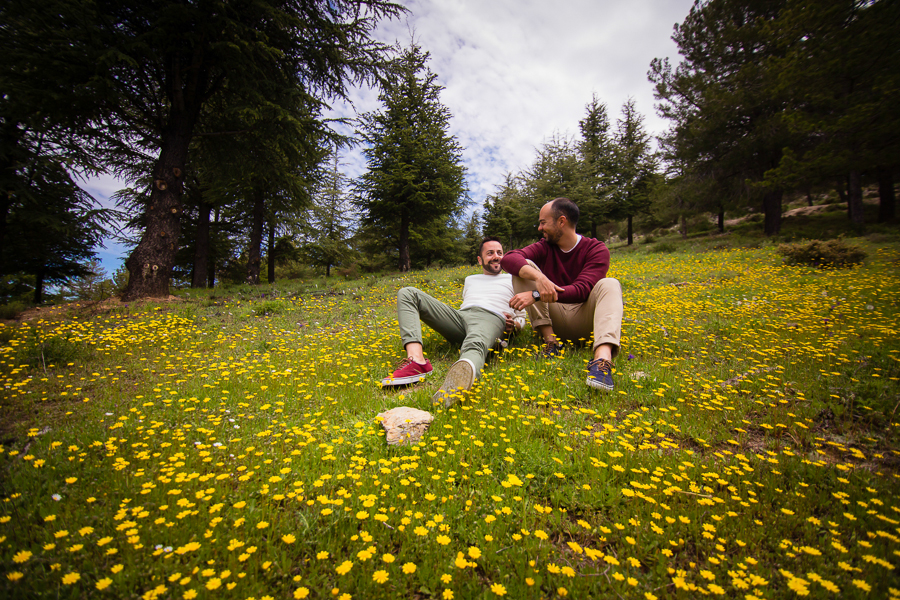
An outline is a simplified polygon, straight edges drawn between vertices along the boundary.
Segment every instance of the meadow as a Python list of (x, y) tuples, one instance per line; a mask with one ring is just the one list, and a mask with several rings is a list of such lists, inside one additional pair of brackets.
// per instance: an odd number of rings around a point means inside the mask
[[(785, 266), (772, 246), (684, 251), (650, 246), (614, 252), (611, 274), (622, 281), (626, 300), (624, 334), (611, 395), (590, 390), (584, 383), (588, 350), (570, 347), (562, 359), (539, 361), (529, 327), (490, 360), (471, 395), (448, 410), (429, 401), (458, 352), (426, 327), (425, 349), (436, 368), (432, 378), (403, 390), (381, 390), (378, 382), (402, 356), (393, 309), (398, 288), (411, 284), (458, 307), (467, 267), (343, 281), (302, 282), (179, 294), (175, 301), (73, 307), (0, 328), (2, 439), (0, 450), (0, 594), (4, 598), (334, 598), (643, 598), (900, 598), (900, 385), (900, 247), (859, 238), (869, 255), (863, 265), (842, 269)], [(376, 414), (400, 404), (431, 411), (436, 419), (419, 444), (387, 447)]]

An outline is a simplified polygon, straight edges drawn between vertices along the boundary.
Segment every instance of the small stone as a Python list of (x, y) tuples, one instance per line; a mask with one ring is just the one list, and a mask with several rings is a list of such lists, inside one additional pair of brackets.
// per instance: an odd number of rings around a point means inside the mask
[(430, 412), (408, 407), (396, 407), (377, 415), (381, 420), (382, 425), (386, 431), (386, 437), (388, 445), (400, 445), (417, 443), (435, 418)]

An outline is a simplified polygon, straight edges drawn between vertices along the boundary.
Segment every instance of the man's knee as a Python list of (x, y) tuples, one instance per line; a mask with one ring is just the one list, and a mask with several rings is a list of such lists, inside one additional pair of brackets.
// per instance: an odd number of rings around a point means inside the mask
[(622, 289), (619, 280), (615, 278), (603, 278), (596, 283), (594, 289), (597, 293), (598, 299), (611, 296), (622, 298)]
[[(536, 289), (536, 282), (529, 280), (525, 280), (517, 275), (513, 275), (512, 280), (513, 288), (515, 293)], [(541, 272), (540, 268), (530, 259), (526, 259), (526, 264), (539, 272)]]
[(398, 290), (397, 296), (398, 302), (403, 301), (407, 301), (411, 300), (415, 298), (418, 291), (415, 287), (404, 287)]

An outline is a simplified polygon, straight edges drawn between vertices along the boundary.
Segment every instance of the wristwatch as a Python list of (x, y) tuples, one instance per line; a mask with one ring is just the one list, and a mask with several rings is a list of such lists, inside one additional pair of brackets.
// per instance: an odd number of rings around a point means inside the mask
[(541, 299), (541, 294), (537, 290), (533, 290), (532, 292), (532, 296), (535, 301), (540, 301)]

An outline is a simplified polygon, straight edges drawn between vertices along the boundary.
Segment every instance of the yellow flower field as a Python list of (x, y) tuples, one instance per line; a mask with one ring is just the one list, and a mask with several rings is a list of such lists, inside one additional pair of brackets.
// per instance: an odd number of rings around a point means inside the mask
[[(75, 311), (69, 319), (42, 318), (0, 329), (3, 427), (0, 457), (0, 593), (5, 598), (73, 597), (226, 598), (694, 598), (701, 595), (740, 598), (845, 597), (900, 598), (900, 413), (900, 250), (873, 246), (866, 265), (840, 270), (785, 266), (771, 248), (657, 255), (614, 251), (612, 275), (622, 280), (626, 303), (624, 334), (612, 395), (593, 392), (584, 383), (588, 350), (569, 347), (561, 360), (539, 361), (527, 330), (489, 362), (471, 394), (448, 411), (429, 402), (458, 351), (427, 328), (425, 347), (436, 368), (433, 378), (404, 390), (380, 390), (378, 382), (401, 356), (393, 305), (398, 288), (411, 284), (458, 306), (464, 277), (476, 268), (457, 268), (343, 282), (332, 287), (239, 288), (218, 296), (182, 294), (178, 301)], [(400, 404), (431, 411), (436, 419), (419, 445), (388, 448), (375, 414)]]

